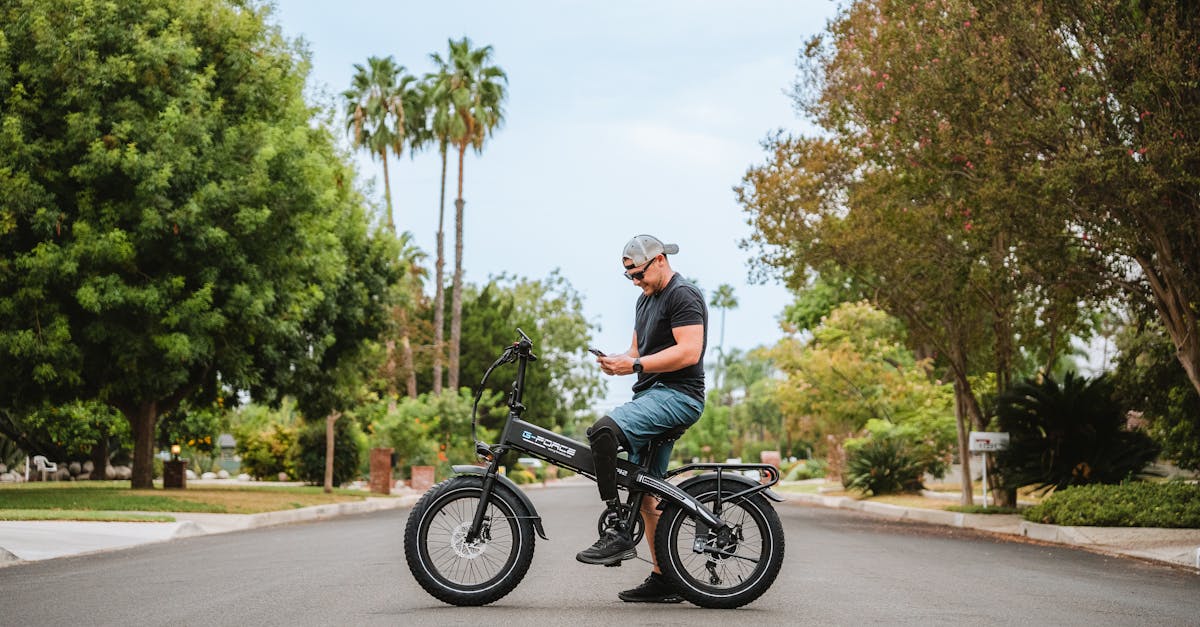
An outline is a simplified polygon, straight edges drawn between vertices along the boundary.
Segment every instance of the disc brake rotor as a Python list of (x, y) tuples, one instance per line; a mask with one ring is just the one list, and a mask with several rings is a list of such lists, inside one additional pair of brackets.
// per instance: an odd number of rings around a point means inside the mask
[(476, 559), (487, 550), (487, 544), (479, 538), (469, 543), (466, 539), (469, 529), (471, 525), (471, 521), (464, 521), (454, 528), (451, 534), (451, 547), (458, 557), (468, 559)]

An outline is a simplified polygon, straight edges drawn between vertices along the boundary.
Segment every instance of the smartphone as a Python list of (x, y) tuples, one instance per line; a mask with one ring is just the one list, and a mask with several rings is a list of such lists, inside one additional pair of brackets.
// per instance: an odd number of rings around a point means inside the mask
[(593, 347), (588, 347), (588, 351), (598, 357), (606, 357), (605, 353)]

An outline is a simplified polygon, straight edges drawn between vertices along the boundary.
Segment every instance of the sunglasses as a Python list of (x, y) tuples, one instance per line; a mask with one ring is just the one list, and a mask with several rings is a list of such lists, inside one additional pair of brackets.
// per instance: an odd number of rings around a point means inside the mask
[(636, 272), (629, 272), (637, 266), (630, 266), (626, 267), (626, 272), (624, 272), (624, 276), (631, 281), (636, 280), (642, 280), (648, 267), (655, 261), (656, 257), (648, 261), (642, 268), (642, 269)]

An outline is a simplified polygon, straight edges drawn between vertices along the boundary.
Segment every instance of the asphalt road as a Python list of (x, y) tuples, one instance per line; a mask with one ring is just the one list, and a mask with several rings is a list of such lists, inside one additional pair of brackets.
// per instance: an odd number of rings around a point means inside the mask
[(689, 605), (641, 605), (621, 603), (615, 593), (642, 581), (650, 565), (634, 560), (617, 569), (576, 563), (574, 554), (593, 540), (599, 501), (592, 485), (531, 491), (551, 541), (539, 541), (531, 570), (519, 588), (496, 604), (481, 608), (456, 608), (439, 603), (416, 586), (404, 562), (401, 536), (408, 509), (187, 539), (116, 552), (31, 563), (0, 569), (0, 625), (375, 625), (765, 625), (1200, 625), (1200, 576), (1156, 564), (1099, 555), (1068, 547), (1020, 543), (959, 529), (883, 521), (862, 514), (787, 503), (778, 505), (788, 541), (786, 563), (772, 590), (751, 605), (732, 611), (705, 610)]

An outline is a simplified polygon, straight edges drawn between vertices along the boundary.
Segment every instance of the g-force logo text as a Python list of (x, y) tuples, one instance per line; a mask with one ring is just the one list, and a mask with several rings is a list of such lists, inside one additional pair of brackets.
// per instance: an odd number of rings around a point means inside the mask
[(522, 439), (533, 446), (568, 457), (573, 457), (576, 453), (576, 449), (553, 440), (548, 439), (540, 435), (535, 435), (528, 431), (523, 431), (522, 435)]

